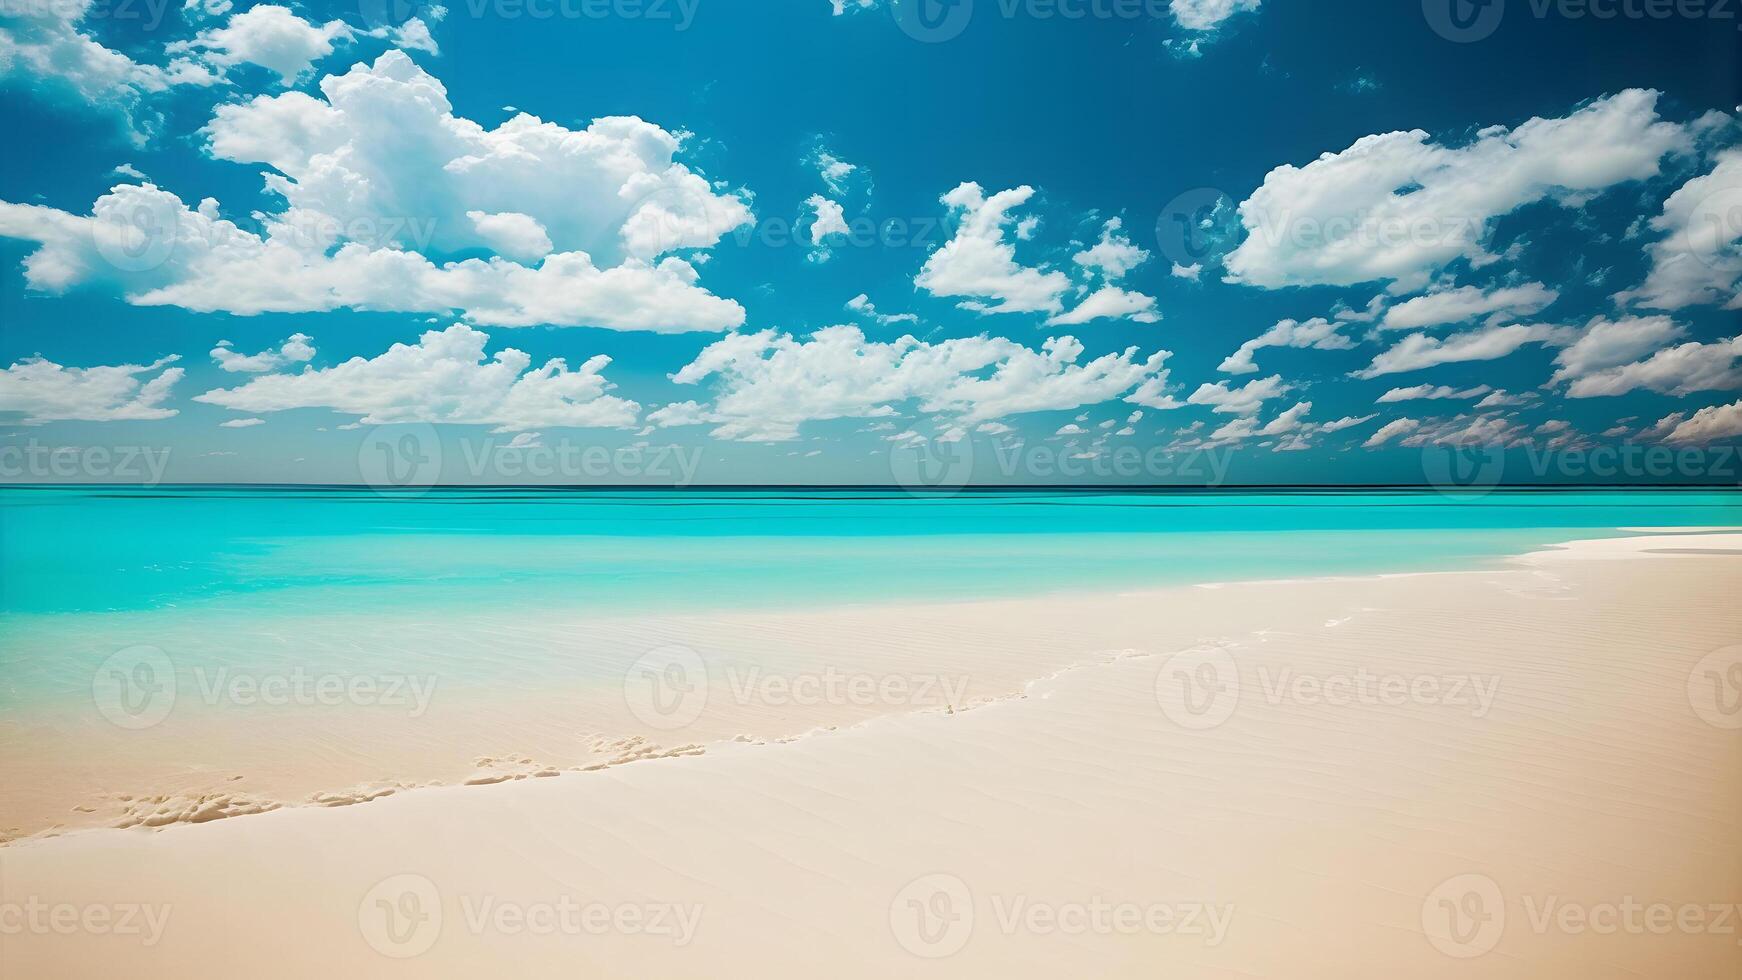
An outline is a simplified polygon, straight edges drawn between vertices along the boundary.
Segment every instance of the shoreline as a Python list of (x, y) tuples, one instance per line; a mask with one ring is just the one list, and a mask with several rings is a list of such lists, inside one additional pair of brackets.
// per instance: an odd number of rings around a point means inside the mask
[[(1519, 556), (1506, 569), (1192, 591), (1183, 603), (1128, 598), (990, 609), (977, 625), (1045, 644), (1051, 614), (1087, 646), (1120, 634), (1149, 638), (1089, 665), (1029, 679), (1020, 694), (971, 711), (889, 714), (772, 746), (726, 743), (701, 754), (567, 778), (527, 779), (472, 793), (453, 786), (333, 810), (305, 807), (148, 833), (77, 833), (0, 848), (0, 899), (88, 907), (136, 902), (162, 913), (165, 927), (149, 947), (120, 936), (1, 935), (9, 960), (28, 974), (166, 977), (235, 970), (288, 979), (322, 968), (374, 976), (469, 976), (486, 958), (528, 976), (715, 976), (733, 962), (773, 977), (925, 975), (1298, 976), (1301, 962), (1335, 964), (1334, 976), (1621, 979), (1662, 973), (1725, 980), (1742, 964), (1742, 947), (1716, 927), (1595, 934), (1557, 911), (1609, 912), (1628, 900), (1678, 911), (1742, 904), (1742, 729), (1720, 728), (1722, 705), (1690, 702), (1698, 668), (1742, 637), (1735, 536), (1703, 533), (1613, 539)], [(1461, 929), (1441, 918), (1446, 898), (1504, 916), (1503, 931)], [(1179, 680), (1233, 666), (1236, 696), (1226, 705)], [(305, 940), (265, 961), (256, 954), (287, 933)], [(381, 919), (383, 909), (419, 910), (421, 920)]]
[[(486, 785), (603, 771), (632, 763), (702, 755), (733, 744), (777, 745), (890, 717), (929, 712), (954, 713), (1024, 696), (1028, 687), (1062, 673), (1102, 665), (1154, 636), (1126, 631), (1084, 646), (1062, 636), (1037, 645), (1017, 631), (931, 643), (894, 659), (876, 630), (888, 620), (928, 621), (935, 630), (967, 621), (969, 634), (1036, 606), (1071, 616), (1116, 616), (1133, 603), (1178, 609), (1220, 592), (1225, 607), (1169, 635), (1183, 649), (1220, 616), (1269, 602), (1246, 603), (1236, 593), (1248, 590), (1313, 590), (1336, 603), (1349, 583), (1381, 583), (1425, 578), (1493, 575), (1533, 567), (1545, 556), (1636, 554), (1629, 541), (1729, 535), (1742, 527), (1714, 527), (1569, 540), (1528, 552), (1489, 558), (1470, 568), (1224, 581), (1118, 590), (1076, 589), (992, 599), (894, 600), (815, 609), (667, 616), (656, 633), (638, 634), (638, 614), (577, 621), (552, 613), (545, 623), (515, 627), (535, 646), (568, 644), (616, 667), (601, 672), (590, 665), (559, 681), (571, 687), (558, 697), (524, 683), (501, 690), (470, 690), (461, 678), (458, 698), (419, 701), (412, 717), (380, 716), (355, 706), (278, 705), (265, 739), (243, 732), (240, 713), (193, 703), (191, 715), (138, 732), (21, 716), (9, 720), (13, 758), (0, 748), (0, 766), (13, 786), (34, 784), (38, 791), (0, 829), (0, 847), (94, 831), (200, 824), (287, 809), (345, 807), (417, 790)], [(726, 709), (677, 720), (647, 716), (630, 685), (638, 651), (669, 649), (713, 692), (726, 692)], [(908, 680), (905, 699), (828, 696), (829, 684), (851, 685), (866, 678)], [(1253, 625), (1247, 638), (1315, 625), (1312, 601), (1296, 598), (1308, 611)], [(778, 685), (784, 680), (811, 683), (820, 694), (806, 705), (795, 688), (746, 694), (745, 684)], [(223, 666), (210, 673), (196, 667), (194, 692), (209, 697)], [(48, 731), (69, 761), (41, 758), (44, 740), (31, 733)], [(334, 759), (344, 741), (373, 745), (372, 751)], [(421, 679), (440, 697), (434, 673), (401, 686), (415, 696)], [(856, 637), (856, 648), (820, 652), (844, 636)], [(306, 767), (301, 756), (322, 756), (325, 766)], [(79, 772), (82, 781), (68, 786), (60, 772)], [(189, 748), (225, 744), (227, 754)]]

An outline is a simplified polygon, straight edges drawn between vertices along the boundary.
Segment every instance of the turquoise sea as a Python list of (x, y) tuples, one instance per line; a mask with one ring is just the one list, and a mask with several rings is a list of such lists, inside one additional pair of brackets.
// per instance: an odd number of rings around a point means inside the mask
[(681, 614), (1136, 588), (1217, 581), (1468, 568), (1564, 540), (1617, 534), (1622, 527), (1742, 526), (1742, 492), (1497, 492), (1466, 498), (1427, 492), (977, 491), (938, 496), (877, 489), (608, 490), (440, 489), (426, 492), (284, 487), (15, 487), (0, 488), (0, 718), (37, 709), (89, 714), (93, 674), (117, 652), (143, 645), (167, 651), (176, 663), (259, 671), (439, 673), (445, 685), (536, 695), (562, 684), (619, 685), (626, 660), (579, 639), (584, 624), (630, 621), (658, 633)]
[(207, 609), (319, 615), (339, 610), (571, 609), (650, 613), (908, 599), (943, 599), (1097, 588), (1462, 567), (1562, 540), (1613, 534), (1625, 527), (1742, 525), (1742, 493), (1730, 491), (1503, 491), (1455, 498), (1430, 491), (974, 491), (939, 496), (875, 489), (590, 490), (586, 489), (440, 489), (429, 491), (272, 487), (12, 487), (0, 488), (0, 614), (8, 622), (93, 613)]

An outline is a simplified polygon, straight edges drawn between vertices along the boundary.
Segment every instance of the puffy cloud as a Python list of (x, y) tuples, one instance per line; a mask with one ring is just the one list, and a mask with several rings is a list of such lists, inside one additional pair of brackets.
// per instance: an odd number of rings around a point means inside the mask
[(1551, 384), (1570, 382), (1613, 368), (1628, 364), (1684, 335), (1686, 330), (1666, 316), (1652, 316), (1611, 320), (1599, 317), (1590, 321), (1576, 340), (1561, 351), (1554, 360), (1558, 368), (1550, 380)]
[(1684, 418), (1679, 414), (1667, 417), (1656, 425), (1658, 429), (1669, 429), (1662, 437), (1665, 442), (1692, 445), (1703, 444), (1715, 441), (1742, 437), (1742, 400), (1726, 405), (1709, 406), (1699, 410), (1690, 418)]
[(1510, 394), (1504, 390), (1496, 390), (1483, 397), (1476, 405), (1476, 409), (1483, 409), (1521, 406), (1537, 400), (1539, 396), (1534, 392), (1527, 392), (1516, 394)]
[(1363, 444), (1363, 448), (1374, 448), (1382, 446), (1393, 440), (1411, 433), (1420, 427), (1422, 423), (1416, 419), (1406, 417), (1393, 420), (1383, 425), (1370, 436)]
[(0, 11), (0, 81), (15, 79), (68, 93), (92, 105), (117, 109), (123, 113), (136, 141), (144, 141), (139, 129), (152, 121), (138, 117), (143, 98), (180, 85), (212, 85), (219, 80), (210, 70), (186, 58), (175, 58), (165, 67), (137, 62), (121, 52), (106, 47), (80, 29), (93, 6), (93, 0), (68, 0), (58, 3), (10, 4)]
[(1339, 350), (1353, 348), (1353, 342), (1339, 332), (1340, 325), (1320, 317), (1303, 322), (1291, 319), (1281, 320), (1263, 334), (1244, 343), (1236, 352), (1225, 359), (1218, 368), (1221, 372), (1236, 374), (1255, 373), (1258, 369), (1253, 356), (1258, 350), (1271, 347), (1308, 348), (1323, 350)]
[(426, 331), (415, 344), (397, 344), (374, 358), (358, 357), (326, 369), (308, 368), (297, 374), (262, 374), (237, 387), (207, 391), (194, 400), (243, 412), (264, 413), (304, 408), (324, 408), (358, 417), (359, 424), (420, 423), (492, 424), (499, 433), (547, 427), (627, 427), (635, 424), (640, 410), (638, 404), (606, 393), (613, 387), (601, 374), (611, 358), (594, 356), (572, 371), (560, 357), (532, 370), (530, 356), (510, 347), (485, 360), (486, 333), (458, 323), (442, 331)]
[(1122, 231), (1122, 219), (1115, 217), (1107, 221), (1103, 227), (1099, 241), (1093, 246), (1078, 252), (1072, 258), (1077, 265), (1099, 274), (1108, 282), (1120, 281), (1129, 271), (1148, 260), (1150, 253), (1134, 244)]
[(811, 195), (804, 203), (812, 209), (814, 215), (810, 228), (811, 245), (820, 246), (829, 235), (836, 234), (845, 236), (850, 234), (851, 230), (845, 219), (843, 206), (820, 195)]
[[(205, 130), (212, 155), (237, 163), (266, 163), (281, 172), (267, 177), (267, 189), (285, 199), (286, 211), (276, 220), (295, 227), (371, 228), (381, 243), (446, 252), (490, 247), (466, 212), (515, 213), (537, 221), (558, 251), (581, 251), (605, 266), (629, 257), (647, 260), (673, 250), (711, 247), (726, 233), (753, 220), (745, 201), (735, 194), (716, 194), (706, 179), (674, 160), (681, 138), (636, 117), (602, 117), (577, 132), (521, 112), (492, 130), (453, 114), (445, 86), (399, 51), (387, 51), (372, 65), (359, 64), (319, 82), (324, 101), (294, 92), (220, 107)], [(418, 240), (425, 226), (430, 240)]]
[(1390, 389), (1377, 399), (1377, 403), (1392, 403), (1413, 400), (1434, 400), (1475, 398), (1490, 393), (1492, 389), (1487, 384), (1460, 390), (1451, 386), (1441, 385), (1421, 384), (1416, 386)]
[(39, 357), (28, 358), (0, 371), (0, 412), (22, 413), (24, 425), (64, 420), (81, 421), (155, 420), (176, 416), (177, 412), (162, 405), (184, 373), (180, 367), (166, 367), (179, 358), (172, 355), (145, 365), (102, 366), (86, 368), (66, 367)]
[(832, 195), (839, 197), (859, 189), (867, 180), (862, 169), (856, 165), (838, 157), (820, 139), (803, 161), (815, 170)]
[(553, 247), (551, 240), (544, 228), (537, 220), (527, 215), (515, 212), (504, 212), (492, 214), (477, 210), (465, 212), (479, 236), (492, 250), (505, 257), (519, 261), (535, 261), (550, 253)]
[(1642, 286), (1616, 295), (1619, 301), (1652, 308), (1677, 309), (1696, 304), (1718, 304), (1729, 310), (1742, 307), (1737, 285), (1742, 278), (1742, 182), (1742, 148), (1721, 153), (1712, 171), (1689, 181), (1666, 199), (1661, 213), (1650, 221), (1650, 227), (1664, 236), (1648, 249), (1652, 265)]
[(1153, 297), (1110, 284), (1095, 290), (1070, 311), (1052, 317), (1047, 320), (1048, 325), (1076, 325), (1103, 318), (1126, 318), (1139, 323), (1155, 323), (1161, 319)]
[(1507, 356), (1529, 343), (1557, 344), (1569, 341), (1574, 331), (1557, 326), (1513, 324), (1487, 327), (1455, 334), (1443, 339), (1420, 333), (1407, 335), (1389, 349), (1377, 355), (1368, 367), (1353, 373), (1354, 377), (1366, 379), (1395, 373), (1412, 371), (1447, 363), (1493, 360)]
[(1678, 397), (1701, 391), (1742, 389), (1742, 366), (1737, 363), (1742, 356), (1742, 337), (1711, 343), (1691, 342), (1660, 350), (1647, 359), (1591, 371), (1578, 377), (1568, 385), (1566, 396), (1574, 398), (1617, 396), (1642, 388)]
[(191, 211), (174, 195), (148, 185), (119, 185), (95, 202), (91, 216), (78, 216), (46, 207), (0, 203), (0, 236), (32, 240), (42, 246), (25, 260), (26, 282), (34, 289), (56, 293), (85, 282), (116, 287), (136, 306), (178, 306), (198, 312), (304, 312), (346, 309), (447, 314), (459, 312), (475, 323), (500, 326), (589, 325), (611, 329), (668, 332), (725, 330), (743, 323), (743, 307), (699, 288), (696, 268), (675, 256), (654, 263), (633, 259), (603, 270), (584, 252), (554, 253), (533, 268), (492, 257), (436, 265), (416, 252), (347, 242), (329, 254), (321, 244), (280, 225), (264, 239), (218, 216), (217, 203), (209, 199)]
[(266, 420), (254, 417), (245, 418), (231, 419), (220, 423), (220, 427), (227, 428), (248, 428), (264, 424)]
[(1382, 330), (1413, 329), (1452, 323), (1460, 323), (1491, 314), (1514, 316), (1529, 316), (1541, 311), (1558, 298), (1558, 292), (1536, 281), (1518, 286), (1496, 288), (1488, 290), (1470, 286), (1430, 293), (1402, 302), (1386, 311), (1379, 325)]
[(229, 340), (220, 340), (209, 354), (225, 372), (259, 373), (274, 370), (294, 363), (308, 362), (317, 353), (311, 343), (312, 338), (305, 334), (297, 333), (288, 338), (277, 350), (269, 349), (253, 355), (238, 354)]
[(847, 310), (869, 318), (882, 325), (890, 325), (903, 322), (918, 323), (919, 317), (914, 313), (884, 314), (878, 311), (866, 294), (860, 293), (844, 304)]
[(1436, 143), (1422, 130), (1365, 136), (1340, 153), (1328, 153), (1303, 167), (1284, 165), (1273, 170), (1238, 210), (1247, 238), (1224, 259), (1231, 280), (1268, 288), (1316, 284), (1344, 286), (1388, 279), (1401, 289), (1420, 288), (1436, 270), (1460, 258), (1480, 267), (1497, 259), (1484, 244), (1492, 220), (1533, 202), (1578, 200), (1619, 183), (1655, 176), (1665, 154), (1692, 148), (1686, 128), (1657, 118), (1655, 91), (1632, 89), (1600, 99), (1561, 118), (1534, 118), (1512, 129), (1497, 126), (1481, 130), (1473, 141), (1457, 147)]
[(231, 17), (225, 27), (203, 30), (194, 40), (170, 45), (171, 53), (203, 51), (203, 59), (223, 69), (244, 63), (258, 65), (278, 74), (282, 85), (293, 85), (319, 60), (331, 54), (336, 41), (349, 41), (354, 33), (343, 21), (335, 20), (318, 26), (305, 21), (286, 7), (273, 4), (260, 4)]
[(1015, 220), (1010, 211), (1026, 203), (1035, 191), (1027, 185), (999, 192), (988, 198), (978, 183), (962, 183), (940, 199), (960, 218), (953, 238), (930, 254), (915, 279), (915, 285), (939, 297), (966, 297), (958, 306), (981, 313), (1061, 312), (1061, 298), (1071, 284), (1063, 272), (1023, 266), (1015, 260), (1015, 247), (1005, 236)]
[(1121, 397), (1127, 402), (1159, 408), (1165, 403), (1168, 351), (1159, 351), (1139, 361), (1136, 347), (1080, 363), (1083, 346), (1071, 336), (1047, 339), (1038, 351), (1004, 338), (981, 336), (927, 343), (906, 335), (890, 343), (870, 342), (856, 326), (832, 326), (801, 340), (771, 330), (726, 336), (707, 347), (672, 377), (679, 384), (697, 384), (717, 378), (717, 396), (709, 406), (688, 402), (667, 406), (649, 416), (656, 425), (713, 424), (716, 438), (750, 441), (793, 440), (804, 422), (846, 418), (882, 418), (899, 414), (898, 405), (945, 418), (953, 426), (966, 427), (1023, 413), (1072, 409)]
[(1531, 442), (1529, 433), (1510, 418), (1496, 414), (1462, 415), (1449, 419), (1425, 420), (1404, 436), (1400, 444), (1406, 447), (1417, 448), (1430, 445), (1459, 447), (1476, 446), (1494, 446), (1509, 447), (1527, 445)]
[(1177, 23), (1186, 30), (1202, 32), (1213, 31), (1229, 18), (1240, 12), (1255, 11), (1260, 8), (1261, 0), (1170, 0), (1170, 10)]
[(1292, 389), (1278, 374), (1266, 378), (1253, 380), (1237, 388), (1229, 388), (1229, 382), (1204, 383), (1188, 397), (1187, 403), (1193, 405), (1210, 405), (1213, 413), (1230, 414), (1245, 416), (1256, 415), (1265, 401), (1282, 395)]

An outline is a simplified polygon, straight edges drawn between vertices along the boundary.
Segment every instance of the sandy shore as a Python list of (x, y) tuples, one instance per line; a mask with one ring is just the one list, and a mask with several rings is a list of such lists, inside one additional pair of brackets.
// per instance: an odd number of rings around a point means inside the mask
[[(1742, 536), (1695, 532), (1576, 544), (1479, 572), (1224, 586), (1101, 597), (894, 607), (661, 625), (644, 695), (632, 684), (575, 695), (588, 705), (585, 724), (529, 697), (523, 720), (500, 739), (517, 760), (604, 732), (629, 741), (621, 763), (596, 772), (420, 789), (354, 807), (301, 807), (155, 831), (99, 829), (0, 847), (0, 976), (762, 976), (1595, 977), (1733, 978), (1742, 974)], [(333, 754), (332, 771), (309, 777), (270, 738), (224, 760), (281, 767), (308, 780), (381, 772), (405, 746)], [(32, 799), (83, 791), (111, 771), (94, 762), (80, 779)]]

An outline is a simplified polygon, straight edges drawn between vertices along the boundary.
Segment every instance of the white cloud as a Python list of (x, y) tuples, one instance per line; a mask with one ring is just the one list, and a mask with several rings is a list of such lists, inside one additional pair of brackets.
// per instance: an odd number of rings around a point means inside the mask
[(1618, 396), (1641, 388), (1678, 397), (1701, 391), (1742, 389), (1742, 367), (1737, 360), (1742, 357), (1742, 336), (1728, 340), (1709, 343), (1691, 342), (1660, 350), (1645, 360), (1594, 370), (1578, 377), (1568, 385), (1566, 396), (1574, 398)]
[(858, 189), (866, 180), (864, 173), (860, 167), (837, 156), (819, 138), (816, 145), (804, 159), (805, 163), (814, 169), (832, 195), (840, 197)]
[(1122, 231), (1122, 219), (1114, 216), (1104, 224), (1099, 241), (1093, 246), (1078, 252), (1073, 256), (1073, 261), (1085, 269), (1100, 274), (1107, 282), (1116, 282), (1122, 279), (1128, 272), (1148, 259), (1150, 253), (1134, 244)]
[(1483, 409), (1521, 406), (1537, 400), (1539, 396), (1533, 392), (1526, 392), (1518, 394), (1510, 394), (1504, 390), (1496, 390), (1483, 397), (1476, 405), (1476, 409)]
[(1124, 318), (1140, 323), (1155, 323), (1161, 319), (1154, 297), (1113, 285), (1104, 285), (1086, 297), (1070, 311), (1051, 317), (1046, 321), (1049, 325), (1076, 325), (1103, 318)]
[(1666, 316), (1632, 317), (1615, 320), (1598, 317), (1588, 323), (1578, 338), (1558, 354), (1554, 361), (1558, 368), (1550, 380), (1551, 384), (1573, 382), (1605, 370), (1625, 365), (1661, 348), (1684, 335), (1686, 330)]
[(637, 422), (639, 404), (607, 393), (613, 387), (601, 374), (611, 358), (596, 355), (571, 371), (563, 359), (552, 359), (534, 370), (529, 355), (508, 347), (485, 360), (486, 333), (457, 323), (445, 330), (425, 332), (415, 344), (397, 344), (374, 358), (356, 357), (328, 368), (258, 376), (235, 388), (208, 390), (194, 400), (253, 414), (304, 408), (325, 408), (356, 417), (359, 424), (422, 422), (490, 425), (503, 432), (549, 427), (629, 427)]
[(478, 235), (487, 246), (504, 257), (518, 261), (535, 261), (552, 252), (553, 245), (543, 226), (531, 216), (515, 212), (488, 213), (478, 210), (470, 210), (465, 213)]
[(231, 16), (225, 27), (203, 30), (194, 40), (172, 44), (167, 49), (172, 53), (200, 52), (203, 59), (222, 69), (245, 63), (257, 65), (279, 74), (281, 85), (293, 85), (319, 60), (333, 53), (335, 41), (349, 41), (354, 33), (344, 22), (336, 19), (317, 26), (304, 20), (286, 7), (273, 4), (261, 4)]
[(63, 420), (78, 421), (156, 420), (176, 416), (177, 412), (162, 405), (184, 373), (180, 367), (166, 367), (179, 358), (172, 355), (145, 365), (124, 365), (83, 368), (63, 366), (39, 357), (28, 358), (0, 371), (0, 412), (23, 414), (22, 423), (30, 425)]
[(914, 313), (886, 314), (880, 313), (865, 293), (860, 293), (844, 304), (847, 310), (869, 318), (881, 325), (890, 325), (903, 322), (918, 323), (920, 318)]
[(1281, 320), (1263, 334), (1244, 343), (1236, 352), (1225, 359), (1218, 368), (1221, 372), (1236, 374), (1255, 373), (1258, 369), (1253, 357), (1257, 350), (1272, 347), (1305, 348), (1324, 350), (1340, 350), (1353, 348), (1353, 342), (1338, 332), (1340, 325), (1322, 318), (1314, 318), (1304, 322), (1288, 319)]
[(1063, 272), (1023, 266), (1015, 260), (1015, 247), (1004, 235), (1014, 219), (1009, 211), (1026, 203), (1035, 191), (1024, 185), (986, 197), (979, 183), (962, 183), (940, 199), (961, 217), (953, 238), (929, 255), (915, 280), (915, 285), (939, 297), (966, 297), (958, 306), (981, 313), (1061, 312), (1061, 298), (1071, 283)]
[(231, 419), (220, 423), (220, 427), (229, 428), (248, 428), (260, 425), (265, 424), (265, 420), (257, 417), (243, 418)]
[(1725, 439), (1734, 439), (1742, 435), (1742, 400), (1730, 404), (1704, 407), (1689, 418), (1684, 419), (1679, 414), (1667, 417), (1658, 423), (1657, 429), (1668, 429), (1668, 433), (1662, 436), (1663, 441), (1689, 445), (1702, 444)]
[(1413, 400), (1467, 399), (1480, 397), (1491, 392), (1490, 386), (1482, 385), (1460, 390), (1451, 386), (1441, 385), (1422, 384), (1417, 386), (1390, 389), (1377, 399), (1377, 403), (1392, 403)]
[(163, 67), (136, 61), (124, 53), (104, 46), (81, 28), (95, 0), (68, 0), (59, 3), (13, 4), (0, 11), (0, 81), (16, 79), (51, 90), (62, 91), (94, 106), (118, 110), (124, 117), (135, 142), (141, 142), (155, 118), (142, 118), (141, 108), (144, 98), (181, 85), (205, 86), (219, 81), (209, 69), (186, 58), (176, 58)]
[[(116, 288), (135, 306), (178, 306), (198, 312), (306, 312), (345, 309), (463, 315), (475, 323), (500, 326), (587, 325), (611, 329), (668, 332), (725, 330), (743, 323), (744, 308), (698, 287), (696, 268), (675, 256), (652, 263), (634, 259), (600, 270), (584, 252), (554, 253), (534, 268), (495, 258), (435, 265), (417, 252), (347, 243), (330, 254), (293, 232), (261, 238), (219, 217), (214, 200), (190, 211), (176, 196), (148, 185), (120, 185), (97, 201), (89, 218), (38, 206), (0, 203), (0, 236), (36, 241), (42, 246), (25, 260), (26, 283), (35, 290), (57, 293), (75, 285), (96, 284)], [(157, 232), (142, 234), (141, 224)]]
[(870, 342), (856, 326), (834, 326), (817, 331), (804, 341), (771, 330), (726, 336), (707, 347), (672, 377), (678, 384), (698, 384), (715, 378), (718, 392), (709, 406), (688, 402), (662, 408), (648, 418), (658, 425), (712, 423), (717, 438), (748, 441), (788, 441), (796, 438), (803, 422), (848, 418), (883, 418), (900, 414), (899, 405), (965, 427), (1029, 412), (1069, 410), (1114, 399), (1154, 407), (1165, 398), (1169, 352), (1159, 351), (1139, 361), (1136, 347), (1079, 363), (1084, 347), (1072, 337), (1048, 338), (1037, 351), (1005, 338), (980, 336), (929, 343), (907, 336), (888, 343)]
[(1422, 130), (1365, 136), (1340, 153), (1328, 153), (1303, 167), (1284, 165), (1273, 170), (1238, 210), (1248, 237), (1224, 260), (1232, 280), (1267, 288), (1310, 284), (1343, 285), (1390, 279), (1398, 289), (1420, 288), (1436, 270), (1460, 258), (1479, 266), (1496, 260), (1485, 245), (1492, 220), (1533, 202), (1578, 200), (1622, 182), (1655, 176), (1663, 155), (1692, 147), (1686, 128), (1657, 119), (1655, 91), (1631, 89), (1594, 102), (1562, 118), (1534, 118), (1513, 129), (1490, 126), (1462, 147), (1437, 144)]
[(1393, 440), (1411, 433), (1420, 427), (1422, 423), (1416, 419), (1404, 417), (1393, 420), (1383, 425), (1370, 436), (1363, 444), (1363, 448), (1373, 448), (1382, 446)]
[(1187, 30), (1199, 32), (1213, 31), (1231, 17), (1240, 12), (1255, 11), (1260, 8), (1261, 0), (1170, 0), (1170, 10), (1178, 25)]
[(1718, 304), (1729, 310), (1742, 307), (1737, 288), (1742, 272), (1742, 148), (1720, 154), (1712, 171), (1689, 181), (1666, 199), (1661, 213), (1650, 221), (1650, 227), (1664, 236), (1648, 249), (1652, 266), (1642, 286), (1617, 295), (1619, 301), (1653, 308), (1677, 309), (1696, 304)]
[(297, 333), (288, 338), (277, 350), (269, 349), (253, 355), (243, 355), (236, 352), (229, 340), (220, 340), (209, 354), (225, 372), (260, 373), (273, 370), (295, 363), (307, 362), (313, 358), (316, 352), (311, 343), (312, 338), (305, 334)]
[(1529, 316), (1541, 311), (1558, 298), (1558, 292), (1536, 282), (1484, 290), (1474, 285), (1430, 293), (1402, 302), (1386, 311), (1379, 327), (1384, 330), (1413, 329), (1468, 321), (1480, 316), (1498, 313), (1513, 316)]
[(1187, 403), (1193, 405), (1210, 405), (1213, 413), (1243, 415), (1255, 415), (1267, 400), (1281, 396), (1293, 388), (1278, 375), (1252, 380), (1237, 388), (1229, 388), (1229, 382), (1204, 383), (1187, 398)]
[(1202, 263), (1194, 263), (1186, 266), (1176, 262), (1171, 265), (1170, 274), (1174, 277), (1196, 282), (1200, 280), (1203, 269)]
[(1481, 328), (1451, 335), (1443, 339), (1420, 333), (1406, 335), (1389, 349), (1377, 355), (1367, 368), (1353, 373), (1354, 377), (1366, 379), (1396, 373), (1412, 371), (1447, 363), (1493, 360), (1507, 356), (1528, 343), (1555, 344), (1571, 341), (1574, 332), (1567, 328), (1544, 325), (1512, 325)]
[(814, 215), (810, 228), (811, 245), (820, 246), (829, 235), (850, 235), (850, 228), (845, 219), (843, 206), (820, 195), (811, 195), (804, 203), (812, 209)]

